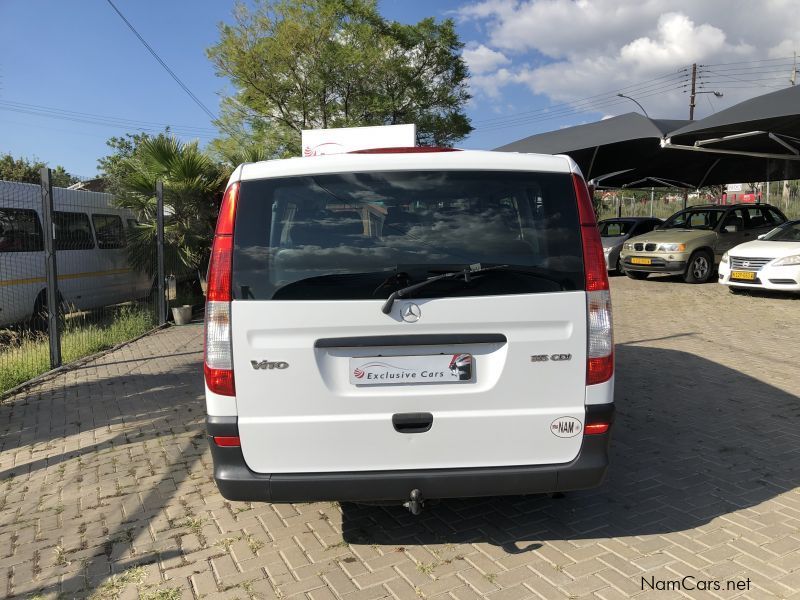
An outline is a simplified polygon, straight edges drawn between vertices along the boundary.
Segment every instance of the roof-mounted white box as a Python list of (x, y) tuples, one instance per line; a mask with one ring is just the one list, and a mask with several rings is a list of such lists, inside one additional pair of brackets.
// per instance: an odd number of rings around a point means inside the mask
[(411, 147), (416, 145), (416, 124), (407, 125), (374, 126), (364, 127), (302, 130), (302, 149), (303, 157), (343, 153), (374, 148), (403, 147)]

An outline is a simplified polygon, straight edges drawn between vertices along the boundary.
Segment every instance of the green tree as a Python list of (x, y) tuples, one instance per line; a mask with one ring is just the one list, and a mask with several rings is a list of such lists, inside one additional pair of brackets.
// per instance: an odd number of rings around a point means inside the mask
[(234, 10), (235, 24), (220, 26), (220, 41), (207, 51), (219, 74), (230, 79), (238, 91), (223, 100), (219, 126), (232, 136), (213, 142), (219, 155), (230, 155), (237, 147), (253, 145), (265, 149), (272, 156), (299, 155), (301, 129), (416, 123), (419, 144), (451, 145), (473, 130), (463, 109), (470, 96), (467, 90), (468, 70), (461, 56), (462, 47), (451, 19), (437, 23), (432, 17), (411, 25), (385, 20), (378, 12), (376, 0), (257, 0), (254, 9), (239, 3)]
[(130, 160), (141, 143), (156, 137), (168, 137), (168, 130), (155, 136), (145, 133), (126, 134), (120, 137), (112, 137), (105, 143), (112, 150), (111, 154), (98, 159), (98, 170), (106, 182), (106, 188), (108, 192), (117, 195), (125, 193), (123, 182), (125, 177), (135, 166)]
[(116, 203), (120, 206), (131, 209), (137, 214), (140, 225), (131, 236), (128, 248), (131, 266), (152, 275), (155, 267), (156, 211), (155, 187), (158, 180), (163, 181), (165, 213), (165, 261), (171, 272), (184, 273), (206, 269), (218, 209), (227, 175), (218, 164), (199, 148), (197, 142), (183, 143), (173, 136), (164, 133), (154, 136), (139, 134), (109, 140), (109, 145), (115, 152), (99, 161), (101, 168), (111, 181)]
[[(9, 152), (7, 154), (0, 156), (0, 180), (13, 181), (27, 183), (34, 183), (38, 184), (41, 180), (40, 173), (41, 168), (48, 166), (44, 162), (36, 160), (32, 160), (22, 157), (15, 159)], [(66, 171), (64, 167), (59, 165), (51, 170), (51, 180), (54, 187), (66, 187), (78, 181), (78, 179)]]

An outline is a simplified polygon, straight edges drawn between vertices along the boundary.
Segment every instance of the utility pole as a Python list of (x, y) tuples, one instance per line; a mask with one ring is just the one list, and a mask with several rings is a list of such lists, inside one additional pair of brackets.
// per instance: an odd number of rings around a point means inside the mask
[(795, 50), (794, 55), (793, 66), (792, 70), (792, 74), (790, 78), (790, 83), (793, 87), (796, 83), (797, 75), (797, 54)]
[[(691, 84), (691, 91), (689, 107), (689, 120), (694, 121), (694, 114), (696, 94), (697, 63), (693, 63), (692, 67)], [(686, 208), (688, 204), (688, 190), (684, 188), (683, 199), (683, 207)]]

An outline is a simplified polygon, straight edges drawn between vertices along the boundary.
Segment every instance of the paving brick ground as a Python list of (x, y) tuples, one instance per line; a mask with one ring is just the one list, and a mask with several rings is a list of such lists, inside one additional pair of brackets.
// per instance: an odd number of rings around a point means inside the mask
[[(601, 488), (557, 498), (531, 497), (446, 501), (415, 518), (398, 508), (340, 506), (334, 503), (283, 505), (228, 503), (219, 496), (210, 475), (210, 458), (203, 432), (200, 325), (169, 329), (150, 336), (8, 400), (0, 408), (0, 589), (10, 597), (49, 598), (83, 597), (164, 600), (177, 598), (440, 599), (595, 598), (800, 598), (800, 342), (800, 300), (757, 296), (735, 297), (717, 285), (690, 286), (668, 280), (642, 281), (615, 278), (612, 283), (617, 328), (618, 410), (610, 478)], [(642, 578), (665, 582), (687, 577), (721, 582), (721, 591), (643, 591)], [(749, 583), (749, 590), (725, 589), (728, 581)]]

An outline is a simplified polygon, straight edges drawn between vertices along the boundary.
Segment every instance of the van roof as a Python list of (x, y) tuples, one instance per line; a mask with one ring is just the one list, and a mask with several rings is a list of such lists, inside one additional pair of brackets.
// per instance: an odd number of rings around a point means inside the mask
[[(133, 214), (130, 210), (117, 207), (113, 205), (114, 196), (109, 193), (63, 188), (53, 186), (53, 193), (54, 207), (58, 210), (63, 210), (68, 207), (72, 207), (86, 210), (95, 209), (124, 211)], [(0, 180), (0, 202), (4, 208), (34, 208), (38, 210), (41, 208), (41, 188), (40, 184)]]
[(271, 160), (243, 164), (236, 168), (231, 176), (230, 181), (248, 180), (268, 178), (349, 172), (409, 170), (427, 171), (432, 170), (482, 170), (497, 171), (501, 170), (570, 173), (580, 173), (578, 166), (569, 156), (471, 150), (460, 150), (451, 152), (430, 152), (352, 153)]

